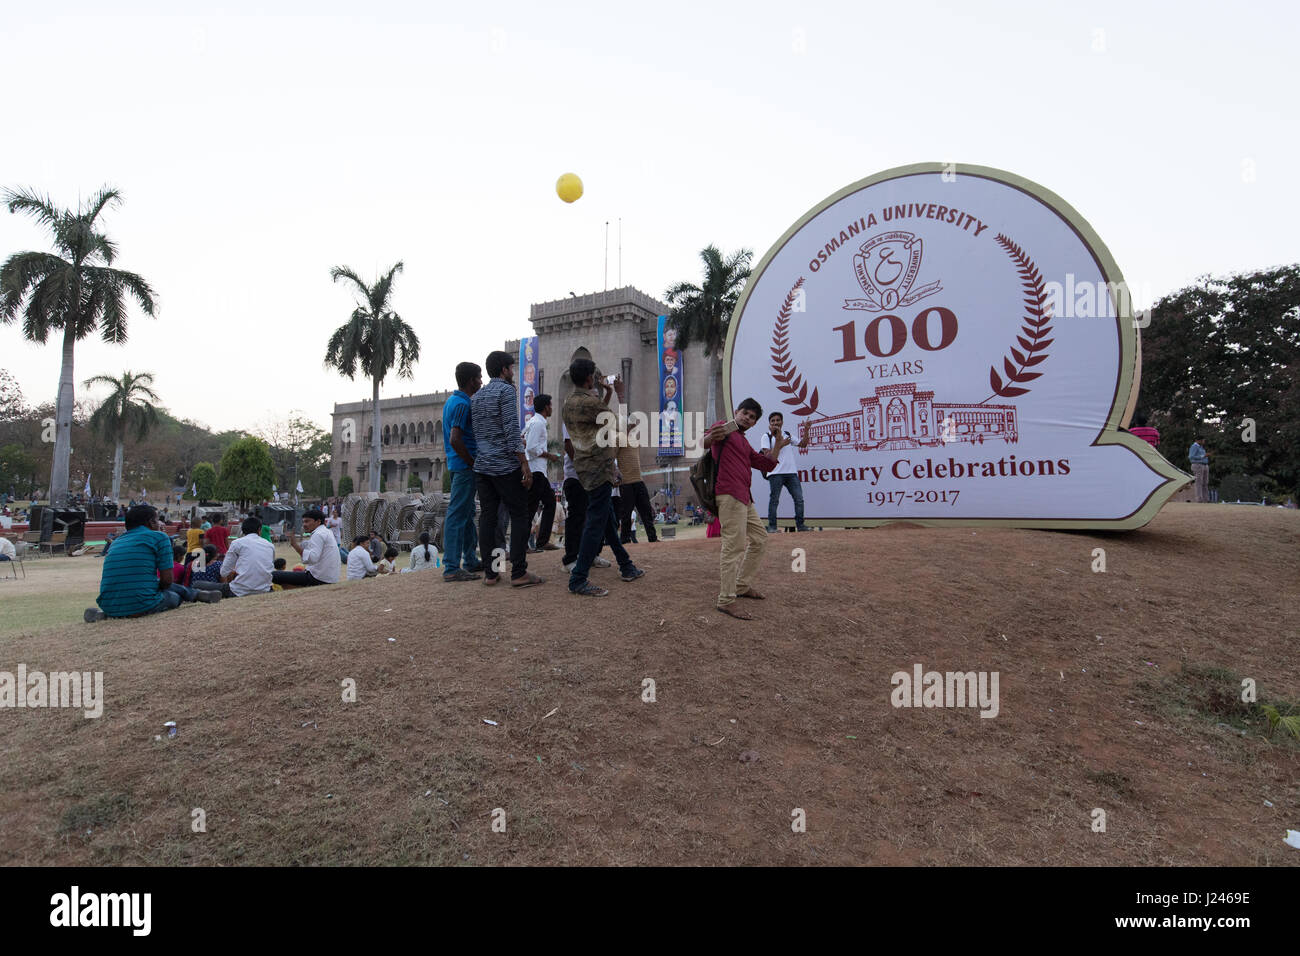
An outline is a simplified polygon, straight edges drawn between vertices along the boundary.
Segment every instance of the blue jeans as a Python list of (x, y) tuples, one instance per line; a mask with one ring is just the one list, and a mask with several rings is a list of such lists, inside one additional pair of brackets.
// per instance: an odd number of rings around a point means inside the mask
[(176, 583), (174, 583), (170, 586), (169, 590), (177, 595), (180, 601), (193, 602), (196, 600), (197, 592), (195, 589)]
[(632, 560), (620, 542), (611, 497), (612, 486), (608, 481), (587, 493), (587, 504), (586, 517), (577, 559), (569, 581), (569, 591), (579, 590), (587, 580), (588, 574), (595, 557), (599, 554), (603, 542), (609, 545), (617, 560), (621, 571), (625, 573), (634, 568)]
[(478, 538), (474, 520), (475, 486), (475, 474), (471, 469), (452, 471), (450, 499), (445, 519), (443, 537), (444, 552), (443, 559), (443, 573), (448, 576), (465, 567), (472, 567), (477, 564)]
[(153, 608), (131, 616), (136, 617), (145, 616), (170, 610), (177, 608), (181, 602), (181, 594), (175, 589), (188, 590), (179, 585), (174, 585), (170, 588), (160, 592), (159, 602)]
[(778, 505), (782, 488), (788, 488), (794, 502), (796, 527), (802, 528), (804, 524), (804, 500), (801, 485), (797, 475), (793, 473), (776, 475), (768, 475), (770, 494), (768, 513), (768, 530), (774, 530), (776, 526)]

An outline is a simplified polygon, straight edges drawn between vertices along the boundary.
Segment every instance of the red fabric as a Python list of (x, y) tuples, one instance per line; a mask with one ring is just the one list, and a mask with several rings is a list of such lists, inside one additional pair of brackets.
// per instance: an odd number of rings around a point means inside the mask
[(1149, 426), (1135, 426), (1130, 429), (1131, 434), (1149, 443), (1155, 447), (1158, 447), (1160, 439), (1159, 433), (1156, 428)]
[(706, 533), (707, 538), (721, 537), (721, 527), (720, 518), (714, 517), (710, 524), (707, 526)]
[[(711, 448), (715, 453), (717, 464), (716, 495), (727, 494), (744, 504), (753, 503), (750, 491), (750, 472), (753, 467), (765, 473), (776, 467), (777, 461), (754, 450), (743, 432), (738, 429), (730, 434), (721, 444), (715, 443)], [(725, 423), (717, 422), (714, 427)]]
[(220, 556), (227, 554), (229, 535), (230, 531), (228, 526), (219, 524), (214, 524), (206, 533), (206, 542), (215, 545)]

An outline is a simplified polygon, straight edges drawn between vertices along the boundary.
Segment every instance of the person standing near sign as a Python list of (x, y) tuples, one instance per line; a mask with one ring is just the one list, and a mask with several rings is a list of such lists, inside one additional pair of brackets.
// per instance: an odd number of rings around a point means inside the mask
[(750, 490), (750, 472), (753, 467), (766, 474), (777, 466), (780, 453), (790, 442), (784, 433), (774, 437), (772, 446), (761, 453), (754, 451), (744, 433), (756, 424), (761, 414), (761, 405), (752, 398), (746, 398), (738, 405), (734, 420), (716, 423), (705, 434), (702, 445), (713, 453), (716, 464), (715, 493), (721, 529), (721, 587), (717, 602), (718, 611), (743, 620), (751, 620), (751, 615), (735, 606), (737, 596), (761, 601), (765, 597), (753, 587), (766, 539), (766, 532), (754, 506)]
[(609, 545), (619, 563), (621, 579), (625, 582), (635, 581), (644, 575), (644, 571), (636, 567), (619, 540), (611, 493), (616, 479), (616, 440), (611, 444), (602, 437), (602, 422), (609, 413), (608, 404), (612, 392), (617, 394), (621, 404), (624, 398), (623, 382), (616, 376), (605, 380), (601, 397), (596, 396), (596, 368), (591, 359), (577, 358), (570, 364), (570, 378), (576, 389), (565, 401), (562, 411), (562, 420), (569, 433), (574, 452), (575, 471), (587, 497), (587, 509), (576, 561), (570, 572), (569, 589), (572, 594), (595, 597), (607, 596), (607, 589), (591, 584), (587, 576), (604, 543)]
[(485, 364), (490, 381), (471, 398), (471, 420), (477, 448), (473, 466), (480, 505), (479, 542), (485, 585), (497, 585), (500, 579), (499, 568), (493, 562), (499, 504), (504, 503), (509, 513), (511, 525), (509, 556), (512, 587), (528, 587), (543, 584), (544, 579), (528, 570), (526, 553), (530, 522), (527, 510), (528, 493), (534, 480), (527, 463), (519, 420), (518, 393), (513, 383), (516, 357), (499, 350), (489, 354)]
[(1209, 503), (1208, 482), (1208, 474), (1209, 456), (1201, 443), (1203, 437), (1197, 436), (1194, 441), (1189, 451), (1189, 458), (1195, 480), (1195, 499), (1197, 503)]
[(532, 475), (532, 486), (529, 491), (528, 502), (529, 524), (535, 516), (539, 505), (543, 510), (533, 550), (537, 552), (558, 549), (550, 540), (555, 513), (555, 495), (548, 476), (549, 461), (560, 461), (560, 456), (548, 451), (548, 421), (553, 412), (551, 395), (541, 394), (536, 396), (533, 406), (534, 413), (524, 428), (523, 436), (528, 465)]
[[(762, 436), (760, 447), (763, 452), (771, 449), (778, 438), (784, 436), (786, 444), (780, 452), (777, 466), (767, 473), (770, 489), (767, 532), (774, 533), (777, 529), (777, 512), (782, 489), (787, 487), (794, 503), (796, 531), (809, 531), (804, 522), (804, 499), (794, 460), (794, 452), (790, 433), (783, 430), (783, 415), (779, 411), (769, 414), (769, 431)], [(806, 448), (810, 439), (805, 425), (799, 448)]]

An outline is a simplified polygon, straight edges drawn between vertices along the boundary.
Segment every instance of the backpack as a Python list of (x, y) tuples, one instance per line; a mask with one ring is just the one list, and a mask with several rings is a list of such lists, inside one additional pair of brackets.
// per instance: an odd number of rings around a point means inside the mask
[(690, 481), (701, 505), (712, 514), (717, 515), (716, 487), (717, 469), (717, 458), (714, 453), (714, 447), (721, 449), (719, 444), (709, 448), (709, 454), (703, 455), (692, 466), (690, 470)]

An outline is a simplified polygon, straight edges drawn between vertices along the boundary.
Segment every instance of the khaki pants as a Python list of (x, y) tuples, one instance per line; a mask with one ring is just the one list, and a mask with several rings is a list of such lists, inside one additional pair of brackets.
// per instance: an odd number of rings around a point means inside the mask
[(759, 566), (767, 537), (766, 531), (753, 504), (745, 504), (730, 495), (717, 494), (718, 515), (721, 525), (721, 588), (716, 606), (722, 607), (734, 602), (738, 593), (744, 593), (751, 588)]
[(1195, 481), (1195, 498), (1198, 503), (1209, 503), (1208, 480), (1208, 464), (1192, 464), (1192, 470)]

